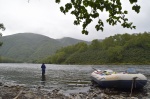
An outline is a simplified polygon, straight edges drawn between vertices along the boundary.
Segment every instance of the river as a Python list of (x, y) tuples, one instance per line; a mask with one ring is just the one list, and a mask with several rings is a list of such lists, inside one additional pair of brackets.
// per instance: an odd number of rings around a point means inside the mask
[(90, 87), (91, 82), (90, 75), (93, 70), (92, 68), (100, 69), (103, 70), (107, 69), (111, 69), (118, 72), (123, 71), (130, 67), (134, 68), (139, 72), (143, 74), (148, 78), (148, 82), (146, 86), (146, 87), (150, 89), (150, 65), (60, 65), (50, 64), (46, 64), (46, 74), (43, 78), (41, 75), (41, 67), (40, 69), (41, 64), (37, 64), (19, 63), (15, 64), (5, 63), (1, 63), (0, 66), (0, 82), (6, 83), (9, 84), (22, 84), (31, 88), (37, 87), (40, 86), (44, 89), (47, 90), (51, 90), (56, 89), (56, 88), (61, 90), (65, 93), (84, 92), (88, 91)]

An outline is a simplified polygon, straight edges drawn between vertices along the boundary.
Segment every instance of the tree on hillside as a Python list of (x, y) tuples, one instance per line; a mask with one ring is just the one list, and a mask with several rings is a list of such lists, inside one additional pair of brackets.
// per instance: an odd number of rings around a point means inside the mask
[[(61, 12), (63, 12), (65, 14), (69, 12), (77, 18), (74, 21), (74, 25), (79, 25), (81, 24), (83, 29), (82, 30), (82, 34), (88, 35), (87, 27), (93, 20), (93, 19), (97, 18), (98, 20), (97, 26), (96, 24), (95, 27), (98, 32), (99, 30), (103, 31), (104, 24), (102, 20), (100, 18), (101, 13), (104, 11), (106, 11), (109, 15), (107, 19), (106, 20), (108, 24), (113, 26), (117, 24), (118, 23), (120, 23), (122, 27), (127, 28), (134, 29), (137, 27), (135, 26), (134, 26), (132, 22), (128, 22), (128, 18), (126, 18), (126, 16), (128, 13), (128, 11), (122, 9), (122, 4), (121, 0), (70, 0), (70, 2), (66, 3), (64, 7), (62, 5), (60, 8)], [(129, 0), (129, 1), (132, 6), (132, 10), (133, 10), (138, 13), (140, 12), (140, 7), (141, 6), (137, 5), (137, 0)], [(62, 1), (60, 0), (55, 0), (56, 3), (60, 3)]]
[(100, 43), (101, 42), (96, 39), (92, 41), (90, 45), (90, 48), (93, 50), (98, 50), (102, 49), (102, 48)]
[[(0, 30), (1, 28), (4, 32), (5, 29), (4, 25), (1, 23), (0, 24)], [(2, 46), (2, 44), (4, 43), (0, 42), (0, 46)], [(2, 35), (2, 33), (0, 33), (0, 38)]]

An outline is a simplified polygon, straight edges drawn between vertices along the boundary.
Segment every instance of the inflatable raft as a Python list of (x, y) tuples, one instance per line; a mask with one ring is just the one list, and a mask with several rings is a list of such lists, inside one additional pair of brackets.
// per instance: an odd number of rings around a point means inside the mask
[(142, 88), (146, 85), (147, 81), (147, 78), (142, 74), (138, 73), (134, 73), (126, 72), (116, 73), (111, 70), (105, 70), (103, 71), (99, 70), (95, 70), (95, 71), (91, 73), (91, 78), (94, 82), (98, 83), (101, 87), (110, 88), (129, 89), (133, 88), (131, 89), (137, 89)]

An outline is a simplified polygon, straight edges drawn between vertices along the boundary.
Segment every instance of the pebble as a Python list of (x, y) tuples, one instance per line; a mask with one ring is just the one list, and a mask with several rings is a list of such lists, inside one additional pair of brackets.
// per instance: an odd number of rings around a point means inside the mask
[(4, 85), (2, 84), (4, 83), (0, 82), (0, 86)]
[(34, 98), (34, 94), (31, 92), (27, 92), (29, 93), (25, 93), (25, 95), (24, 95), (27, 99), (31, 99)]
[(0, 99), (11, 99), (17, 96), (18, 98), (19, 99), (140, 99), (141, 96), (143, 98), (141, 99), (146, 99), (150, 98), (150, 93), (148, 93), (148, 91), (146, 96), (143, 96), (141, 93), (140, 95), (136, 94), (135, 96), (129, 97), (129, 94), (131, 93), (123, 92), (119, 92), (107, 89), (101, 89), (97, 87), (91, 87), (88, 92), (71, 93), (70, 94), (66, 96), (62, 93), (60, 93), (60, 89), (55, 89), (51, 91), (41, 90), (43, 89), (36, 89), (35, 87), (33, 91), (33, 88), (29, 88), (24, 86), (25, 85), (5, 85), (1, 84), (3, 85), (0, 88)]

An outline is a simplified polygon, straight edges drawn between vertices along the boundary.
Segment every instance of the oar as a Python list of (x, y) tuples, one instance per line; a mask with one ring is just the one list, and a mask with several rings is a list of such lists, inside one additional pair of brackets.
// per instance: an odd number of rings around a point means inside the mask
[(98, 70), (92, 67), (92, 69), (97, 70), (95, 71), (100, 72)]

